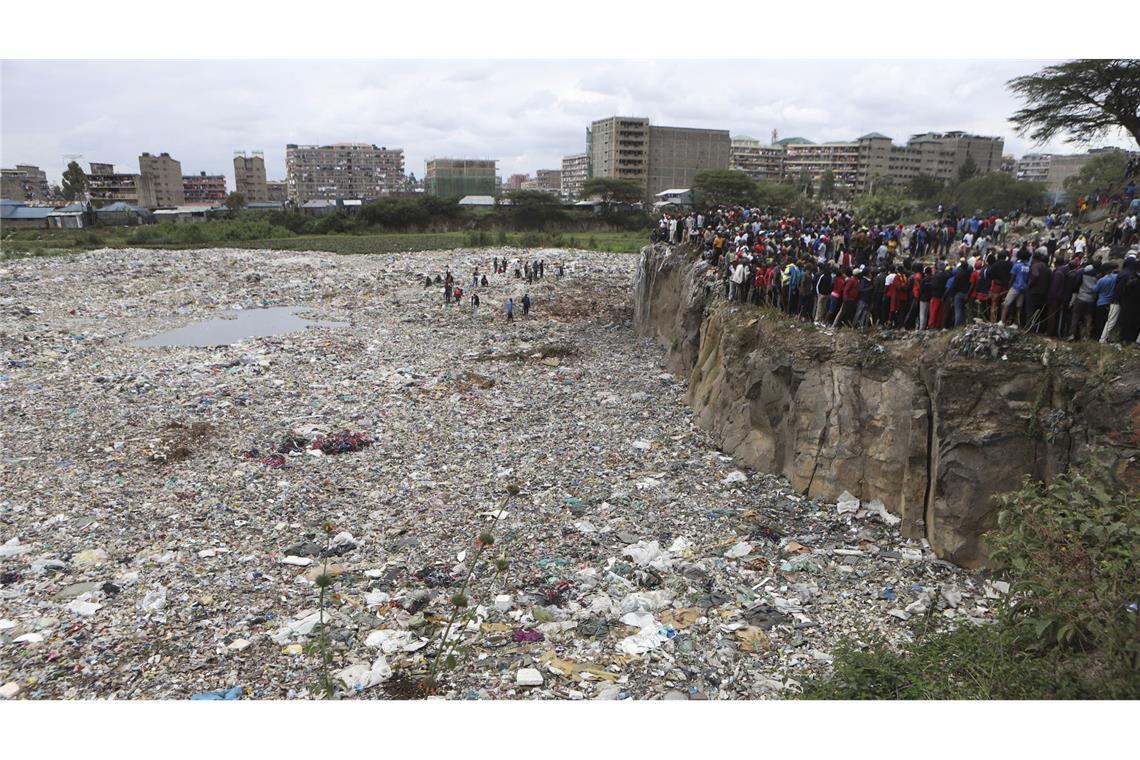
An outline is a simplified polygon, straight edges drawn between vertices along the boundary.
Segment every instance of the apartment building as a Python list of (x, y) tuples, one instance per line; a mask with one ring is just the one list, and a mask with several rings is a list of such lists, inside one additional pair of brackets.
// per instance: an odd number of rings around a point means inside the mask
[(512, 174), (504, 184), (504, 187), (509, 190), (518, 190), (522, 189), (524, 184), (530, 181), (530, 178), (528, 174)]
[(27, 165), (17, 164), (14, 168), (6, 169), (0, 169), (0, 198), (25, 202), (43, 202), (48, 200), (50, 193), (46, 172), (33, 165)]
[(390, 149), (362, 143), (339, 143), (325, 146), (290, 144), (286, 146), (286, 162), (289, 192), (289, 197), (299, 203), (321, 199), (374, 199), (382, 195), (400, 191), (404, 180), (404, 150), (399, 148)]
[(462, 197), (470, 195), (496, 196), (500, 194), (500, 179), (497, 174), (497, 159), (470, 159), (434, 158), (426, 162), (424, 182), (426, 194), (444, 197)]
[(124, 202), (134, 206), (140, 206), (139, 189), (139, 174), (115, 173), (113, 164), (91, 162), (89, 166), (90, 170), (87, 174), (87, 192), (89, 200), (96, 209), (117, 202)]
[(562, 197), (568, 200), (576, 200), (581, 197), (582, 187), (588, 175), (589, 156), (585, 153), (581, 153), (563, 157), (561, 162), (560, 189)]
[(817, 189), (823, 176), (830, 169), (837, 189), (855, 190), (859, 170), (859, 144), (855, 142), (838, 142), (816, 143), (797, 137), (783, 139), (776, 144), (785, 148), (784, 176), (796, 180), (805, 174), (810, 178)]
[(263, 153), (259, 151), (253, 151), (248, 155), (243, 151), (236, 151), (233, 160), (236, 192), (243, 196), (245, 202), (265, 202), (271, 200), (269, 197)]
[(729, 169), (732, 141), (728, 131), (650, 125), (648, 118), (616, 116), (592, 122), (587, 134), (588, 177), (610, 177), (634, 182), (642, 188), (646, 199), (665, 189), (688, 186), (697, 172), (708, 169)]
[[(1108, 152), (1122, 150), (1114, 147), (1090, 149), (1085, 154), (1027, 154), (1018, 161), (1013, 175), (1019, 180), (1045, 183), (1047, 191), (1054, 193), (1064, 192), (1064, 184), (1067, 179), (1080, 173), (1086, 164), (1098, 155)], [(1129, 152), (1128, 155), (1133, 156), (1137, 154)]]
[(551, 170), (541, 169), (536, 171), (536, 176), (522, 183), (521, 189), (551, 193), (559, 195), (561, 191), (561, 170)]
[(138, 183), (139, 205), (146, 208), (173, 207), (185, 204), (180, 162), (172, 158), (169, 153), (164, 152), (156, 156), (145, 152), (139, 156), (139, 178)]
[(265, 182), (267, 195), (266, 200), (269, 202), (286, 202), (288, 199), (288, 184), (287, 180), (275, 180)]
[(780, 182), (784, 177), (785, 146), (779, 145), (764, 145), (758, 140), (747, 136), (731, 137), (730, 168), (744, 172), (757, 182)]
[(905, 146), (897, 146), (885, 135), (873, 133), (860, 137), (857, 141), (859, 152), (859, 169), (855, 188), (862, 192), (872, 190), (875, 181), (885, 178), (897, 184), (904, 184), (919, 175), (926, 175), (948, 182), (956, 180), (962, 166), (972, 159), (978, 174), (1002, 171), (1004, 139), (997, 137), (980, 136), (956, 131), (944, 133), (925, 133), (911, 136)]
[(227, 194), (226, 185), (226, 177), (222, 175), (207, 175), (204, 171), (197, 175), (182, 176), (184, 200), (185, 204), (220, 204), (224, 202)]
[(649, 150), (649, 118), (615, 116), (593, 122), (587, 132), (588, 178), (615, 178), (636, 183), (648, 198)]

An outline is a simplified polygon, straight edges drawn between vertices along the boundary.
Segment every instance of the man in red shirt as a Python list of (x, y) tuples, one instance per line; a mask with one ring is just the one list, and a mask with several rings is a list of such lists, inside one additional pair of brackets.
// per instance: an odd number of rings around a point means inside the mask
[[(840, 327), (852, 324), (853, 319), (860, 292), (860, 281), (850, 269), (845, 269), (843, 273), (845, 277), (842, 290), (842, 305), (835, 321), (835, 327)], [(857, 272), (862, 272), (860, 268)]]

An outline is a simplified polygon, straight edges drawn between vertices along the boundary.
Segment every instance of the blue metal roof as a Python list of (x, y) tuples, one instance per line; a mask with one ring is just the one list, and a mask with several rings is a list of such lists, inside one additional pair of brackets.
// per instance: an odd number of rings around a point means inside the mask
[(0, 218), (11, 220), (33, 220), (44, 219), (55, 210), (49, 207), (29, 207), (21, 204), (15, 205), (4, 203), (0, 209)]

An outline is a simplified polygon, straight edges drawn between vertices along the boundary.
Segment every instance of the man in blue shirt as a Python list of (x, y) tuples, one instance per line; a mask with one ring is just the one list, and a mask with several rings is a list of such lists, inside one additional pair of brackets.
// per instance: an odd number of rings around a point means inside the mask
[[(1028, 285), (1030, 271), (1029, 256), (1028, 251), (1020, 251), (1018, 255), (1018, 259), (1013, 265), (1011, 272), (1011, 285), (1005, 300), (1002, 318), (1002, 322), (1010, 321), (1013, 325), (1017, 325), (1017, 317), (1021, 314), (1024, 295)], [(1013, 315), (1011, 320), (1011, 308)]]
[(1105, 273), (1098, 279), (1094, 290), (1096, 298), (1096, 309), (1094, 317), (1094, 329), (1091, 337), (1095, 339), (1103, 334), (1109, 312), (1117, 277), (1115, 265), (1105, 264)]

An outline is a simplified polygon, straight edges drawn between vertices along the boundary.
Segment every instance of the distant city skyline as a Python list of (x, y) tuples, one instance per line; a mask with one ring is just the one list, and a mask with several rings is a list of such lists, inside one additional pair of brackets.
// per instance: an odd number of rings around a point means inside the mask
[[(1006, 119), (1021, 104), (1005, 89), (1005, 81), (1058, 61), (871, 61), (687, 61), (557, 60), (415, 61), (6, 61), (2, 63), (0, 163), (7, 168), (17, 163), (38, 165), (56, 185), (68, 155), (81, 154), (85, 172), (90, 162), (114, 163), (118, 172), (138, 172), (138, 154), (167, 152), (181, 163), (184, 174), (223, 174), (234, 188), (233, 152), (262, 150), (269, 180), (285, 179), (285, 145), (357, 142), (404, 149), (406, 171), (422, 179), (426, 160), (433, 158), (494, 158), (502, 177), (560, 168), (562, 157), (585, 151), (585, 130), (593, 120), (618, 115), (647, 117), (656, 124), (726, 130), (767, 142), (774, 128), (783, 137), (801, 136), (817, 142), (849, 140), (874, 130), (902, 143), (912, 134), (953, 130), (1004, 137), (1006, 154), (1082, 152), (1085, 148), (1060, 141), (1040, 146), (1016, 135)], [(1112, 145), (1135, 149), (1124, 132), (1088, 147)]]

